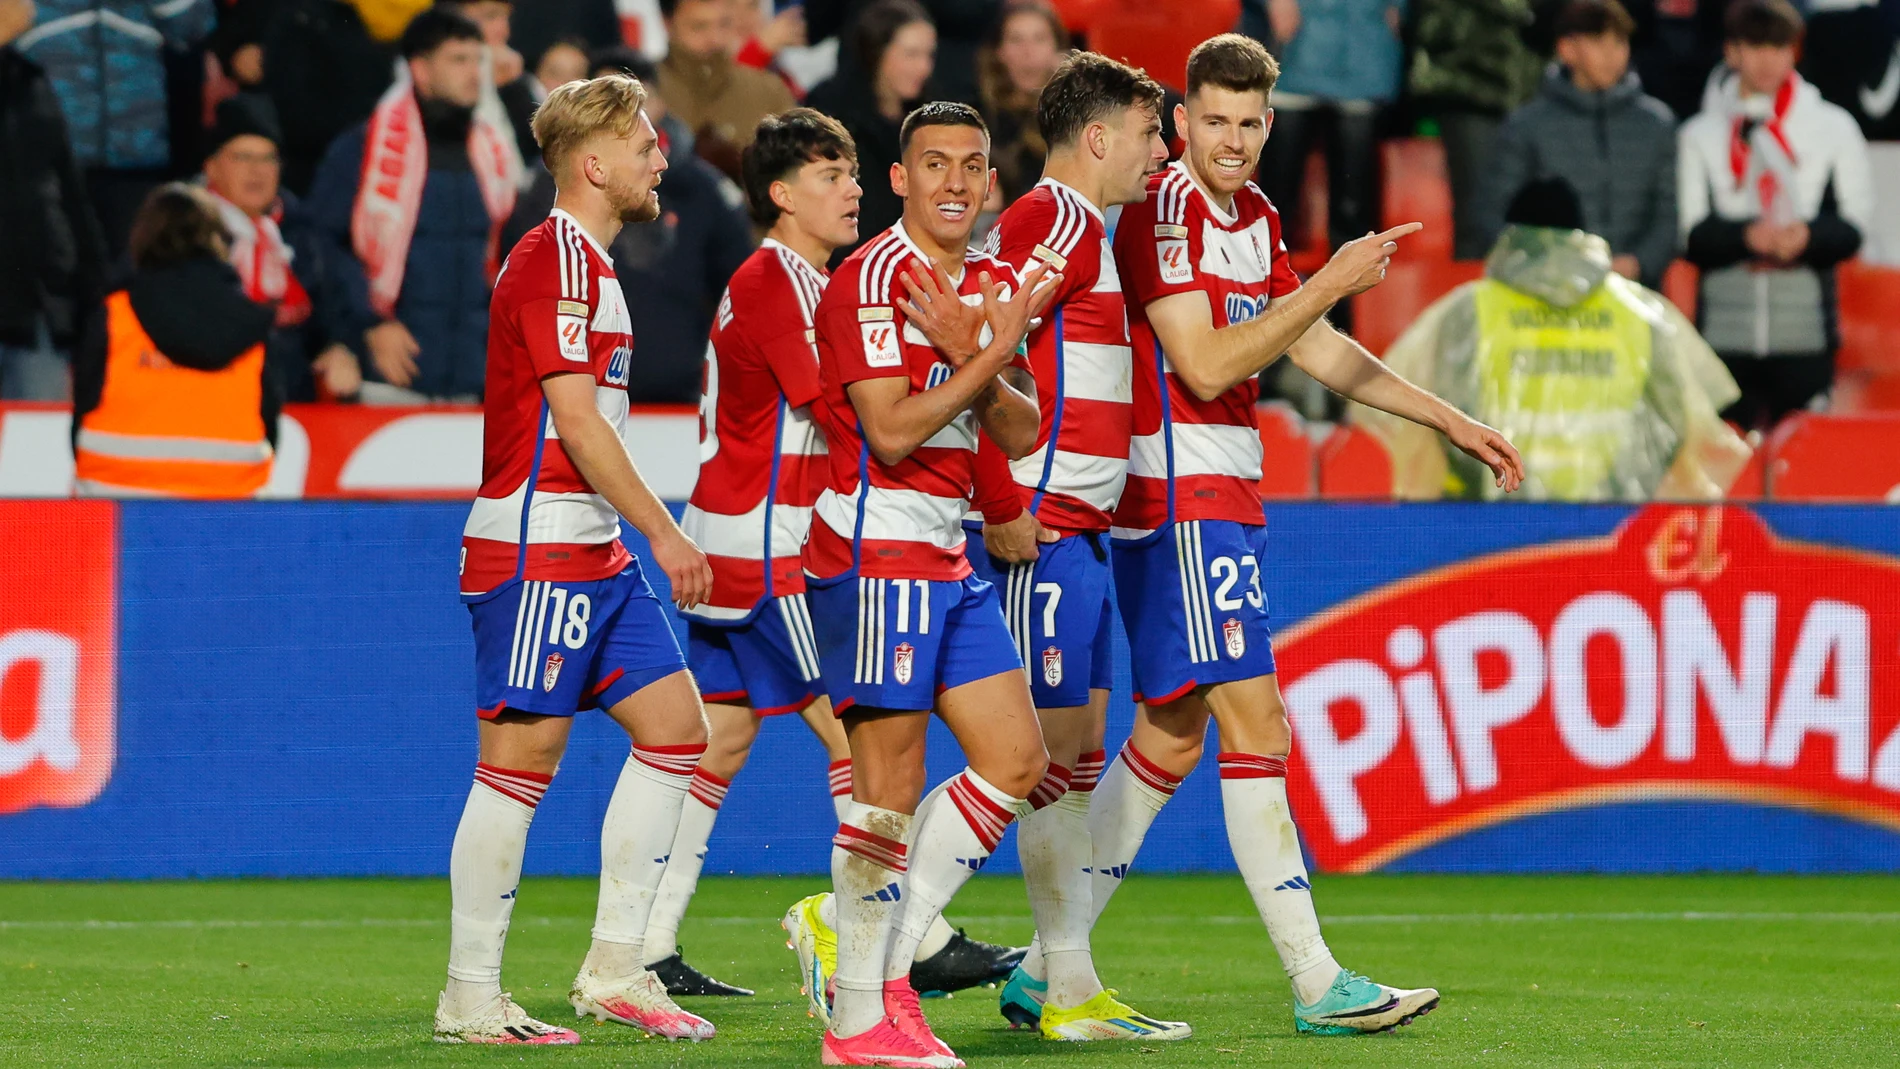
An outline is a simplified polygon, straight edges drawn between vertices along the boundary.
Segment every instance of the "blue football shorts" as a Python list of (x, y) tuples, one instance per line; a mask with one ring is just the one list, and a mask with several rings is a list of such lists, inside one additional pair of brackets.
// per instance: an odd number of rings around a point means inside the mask
[(591, 582), (509, 581), (488, 594), (468, 601), (475, 636), (478, 714), (492, 719), (505, 709), (544, 715), (569, 716), (582, 709), (611, 707), (646, 686), (687, 667), (667, 613), (650, 588), (636, 559), (615, 576)]
[(1020, 656), (1027, 667), (1032, 699), (1039, 709), (1079, 707), (1088, 703), (1090, 689), (1112, 689), (1110, 567), (1107, 535), (1099, 533), (1069, 534), (1055, 542), (1041, 545), (1035, 561), (1012, 563), (990, 556), (980, 537), (968, 538), (966, 551), (975, 574), (1002, 591), (1004, 615)]
[(863, 578), (854, 571), (832, 580), (807, 579), (807, 596), (818, 644), (823, 680), (835, 711), (841, 716), (853, 706), (899, 710), (930, 710), (940, 692), (1023, 667), (1003, 615), (1001, 601), (992, 585), (973, 576), (957, 581)]
[(748, 620), (736, 625), (715, 625), (692, 619), (688, 624), (687, 659), (705, 701), (750, 706), (759, 717), (800, 711), (810, 705), (820, 690), (820, 668), (816, 642), (804, 593), (768, 598)]
[(1276, 672), (1260, 568), (1265, 556), (1266, 527), (1229, 521), (1195, 520), (1172, 523), (1142, 542), (1117, 541), (1112, 556), (1116, 593), (1131, 652), (1131, 670), (1136, 700), (1158, 705), (1173, 701), (1198, 686), (1264, 676)]

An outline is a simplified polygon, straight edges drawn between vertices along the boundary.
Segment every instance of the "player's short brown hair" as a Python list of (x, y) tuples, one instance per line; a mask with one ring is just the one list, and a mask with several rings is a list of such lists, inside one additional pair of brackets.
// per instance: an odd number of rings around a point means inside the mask
[(620, 138), (629, 137), (637, 126), (647, 94), (639, 80), (624, 74), (610, 74), (569, 83), (553, 90), (533, 114), (532, 131), (549, 171), (558, 177), (570, 154), (595, 134), (605, 132)]
[(1724, 42), (1761, 46), (1793, 46), (1804, 37), (1805, 26), (1801, 13), (1787, 0), (1737, 0), (1727, 9), (1724, 20)]
[(797, 107), (761, 120), (756, 129), (754, 140), (742, 150), (741, 173), (751, 216), (760, 225), (770, 227), (778, 221), (782, 211), (771, 198), (770, 189), (774, 182), (786, 180), (807, 164), (824, 160), (849, 162), (855, 171), (857, 158), (854, 140), (842, 124), (832, 117), (807, 107)]
[(1143, 71), (1093, 52), (1072, 52), (1057, 68), (1042, 90), (1037, 107), (1038, 126), (1046, 144), (1055, 147), (1071, 143), (1090, 123), (1103, 120), (1131, 107), (1149, 107), (1159, 113), (1164, 96), (1163, 88)]
[(1211, 38), (1196, 46), (1189, 55), (1186, 71), (1186, 94), (1191, 97), (1203, 86), (1212, 86), (1236, 92), (1257, 91), (1268, 97), (1281, 74), (1278, 62), (1259, 41), (1237, 33), (1226, 33)]

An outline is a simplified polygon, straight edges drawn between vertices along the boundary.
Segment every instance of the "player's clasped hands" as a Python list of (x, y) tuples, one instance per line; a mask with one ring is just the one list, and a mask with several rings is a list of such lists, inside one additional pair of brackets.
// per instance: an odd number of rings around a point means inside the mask
[(712, 592), (713, 578), (712, 570), (704, 552), (683, 532), (676, 529), (671, 536), (651, 542), (653, 559), (667, 576), (675, 605), (682, 609), (690, 609), (706, 601)]
[(1340, 288), (1340, 297), (1346, 297), (1364, 292), (1383, 282), (1392, 257), (1398, 249), (1398, 239), (1423, 230), (1423, 223), (1410, 222), (1379, 233), (1371, 233), (1344, 243), (1314, 277), (1324, 276)]
[(985, 321), (984, 309), (963, 303), (954, 284), (940, 264), (912, 261), (900, 277), (910, 297), (901, 306), (909, 322), (917, 327), (953, 368), (959, 368), (981, 350), (981, 334)]
[(1039, 321), (1039, 317), (1052, 301), (1062, 277), (1061, 272), (1050, 270), (1045, 262), (1038, 260), (1021, 275), (1021, 288), (1007, 300), (1001, 299), (999, 289), (987, 273), (979, 274), (979, 286), (982, 292), (984, 310), (993, 331), (997, 337), (1007, 339), (1012, 349)]

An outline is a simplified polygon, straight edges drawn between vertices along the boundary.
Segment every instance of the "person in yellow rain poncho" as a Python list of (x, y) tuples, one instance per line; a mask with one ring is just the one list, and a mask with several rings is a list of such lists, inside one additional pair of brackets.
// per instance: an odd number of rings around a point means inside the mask
[[(1513, 200), (1504, 230), (1486, 260), (1484, 278), (1461, 286), (1430, 306), (1389, 348), (1384, 359), (1396, 371), (1499, 430), (1519, 447), (1527, 471), (1519, 500), (1623, 501), (1720, 498), (1745, 464), (1751, 449), (1717, 414), (1739, 395), (1733, 379), (1687, 319), (1661, 295), (1613, 272), (1607, 241), (1580, 229), (1582, 213), (1575, 190), (1561, 177), (1530, 182)], [(1430, 430), (1354, 404), (1348, 418), (1374, 431), (1393, 455), (1396, 497), (1490, 499), (1501, 496), (1486, 473), (1440, 443)]]

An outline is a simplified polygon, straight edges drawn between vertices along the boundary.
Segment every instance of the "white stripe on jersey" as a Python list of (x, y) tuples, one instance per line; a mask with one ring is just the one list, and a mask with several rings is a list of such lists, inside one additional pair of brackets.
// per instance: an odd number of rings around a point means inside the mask
[(1111, 511), (1120, 499), (1128, 466), (1127, 460), (1057, 449), (1052, 462), (1048, 457), (1050, 443), (1045, 444), (1026, 456), (1010, 463), (1012, 475), (1019, 484), (1034, 488), (1042, 482), (1046, 465), (1048, 473), (1047, 485), (1061, 487), (1061, 493), (1105, 512)]
[(1130, 346), (1076, 341), (1064, 339), (1061, 347), (1063, 362), (1063, 393), (1065, 397), (1128, 404), (1132, 403), (1132, 363)]
[(867, 306), (889, 304), (890, 288), (896, 269), (908, 251), (905, 241), (893, 229), (877, 240), (871, 252), (867, 254), (860, 271), (860, 289), (859, 304)]
[(1257, 429), (1223, 424), (1189, 424), (1176, 422), (1171, 424), (1174, 449), (1172, 472), (1169, 465), (1167, 428), (1154, 434), (1133, 436), (1130, 446), (1129, 475), (1155, 478), (1227, 475), (1258, 481), (1262, 475), (1262, 447)]
[[(598, 495), (583, 493), (557, 493), (538, 490), (534, 493), (528, 527), (528, 543), (573, 543), (594, 545), (610, 542), (619, 536), (619, 515), (610, 508), (603, 509)], [(520, 543), (520, 519), (526, 481), (506, 498), (475, 498), (464, 530), (464, 536), (512, 544)]]

